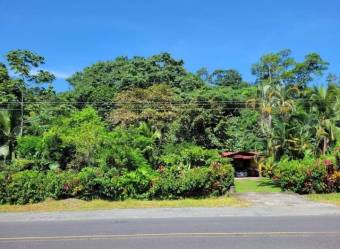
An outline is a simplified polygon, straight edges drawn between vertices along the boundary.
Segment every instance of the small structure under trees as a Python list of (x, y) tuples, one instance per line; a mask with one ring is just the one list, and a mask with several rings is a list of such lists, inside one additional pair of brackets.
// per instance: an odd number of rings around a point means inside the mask
[(232, 159), (232, 164), (235, 170), (235, 173), (237, 177), (247, 177), (245, 176), (254, 177), (258, 177), (259, 175), (259, 169), (258, 165), (259, 153), (255, 152), (222, 152), (220, 156), (230, 158)]

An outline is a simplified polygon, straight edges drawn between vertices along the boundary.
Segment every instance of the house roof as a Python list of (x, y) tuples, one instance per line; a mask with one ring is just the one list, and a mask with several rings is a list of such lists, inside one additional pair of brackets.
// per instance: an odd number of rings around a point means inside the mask
[(236, 159), (240, 159), (249, 160), (254, 158), (258, 156), (260, 154), (256, 152), (232, 152), (228, 151), (226, 152), (222, 152), (221, 155), (222, 157), (226, 157)]

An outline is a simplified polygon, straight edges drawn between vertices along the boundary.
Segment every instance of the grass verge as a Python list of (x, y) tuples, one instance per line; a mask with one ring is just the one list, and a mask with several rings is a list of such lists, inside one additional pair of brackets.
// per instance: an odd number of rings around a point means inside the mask
[(40, 203), (21, 205), (8, 205), (10, 204), (0, 205), (0, 212), (38, 212), (61, 211), (77, 211), (98, 210), (113, 209), (136, 208), (155, 208), (170, 207), (174, 208), (187, 207), (227, 207), (225, 206), (234, 207), (246, 207), (250, 205), (247, 201), (241, 200), (233, 196), (227, 197), (214, 197), (202, 199), (193, 199), (171, 200), (136, 200), (114, 201), (98, 200), (86, 201), (77, 199), (55, 200), (47, 200)]
[(306, 197), (309, 199), (309, 200), (318, 202), (334, 204), (340, 206), (340, 193), (331, 193), (329, 194), (311, 194)]
[(252, 178), (254, 179), (248, 178), (243, 179), (241, 178), (237, 178), (239, 179), (235, 179), (235, 190), (237, 193), (254, 192), (268, 192), (272, 193), (277, 192), (281, 192), (281, 189), (274, 184), (273, 181), (267, 178)]

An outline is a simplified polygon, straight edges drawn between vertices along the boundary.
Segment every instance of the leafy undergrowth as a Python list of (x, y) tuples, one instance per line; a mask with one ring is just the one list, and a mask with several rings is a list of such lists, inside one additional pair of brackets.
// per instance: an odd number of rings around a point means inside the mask
[(271, 179), (265, 178), (252, 178), (254, 179), (246, 178), (247, 179), (237, 178), (239, 179), (235, 179), (235, 190), (237, 193), (254, 192), (268, 192), (272, 193), (277, 192), (281, 192), (281, 189), (277, 186), (275, 184)]
[(171, 200), (154, 200), (150, 201), (146, 200), (134, 200), (130, 199), (123, 201), (114, 201), (98, 200), (86, 201), (77, 199), (55, 200), (47, 200), (40, 203), (21, 205), (0, 205), (0, 212), (28, 212), (69, 211), (100, 210), (109, 209), (139, 208), (154, 208), (171, 207), (175, 208), (186, 207), (227, 207), (225, 206), (234, 207), (246, 207), (250, 205), (247, 201), (241, 200), (232, 196), (227, 197), (214, 197), (202, 199), (193, 199)]
[(332, 193), (328, 194), (311, 194), (307, 196), (308, 199), (312, 201), (316, 201), (318, 202), (334, 204), (340, 206), (340, 193)]

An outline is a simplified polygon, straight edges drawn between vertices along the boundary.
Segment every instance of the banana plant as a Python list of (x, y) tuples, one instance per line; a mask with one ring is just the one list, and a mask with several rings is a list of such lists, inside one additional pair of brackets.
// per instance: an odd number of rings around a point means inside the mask
[(2, 159), (5, 161), (9, 159), (7, 158), (13, 159), (15, 155), (14, 154), (14, 145), (16, 137), (20, 132), (20, 128), (14, 126), (12, 120), (12, 116), (8, 110), (0, 110), (0, 156), (4, 158)]

